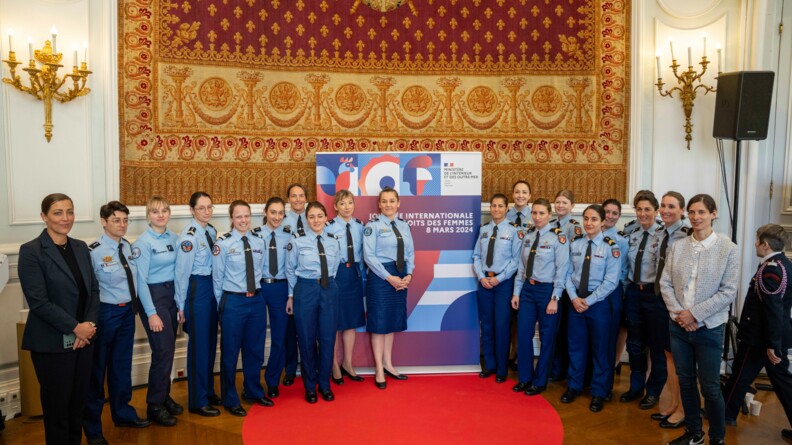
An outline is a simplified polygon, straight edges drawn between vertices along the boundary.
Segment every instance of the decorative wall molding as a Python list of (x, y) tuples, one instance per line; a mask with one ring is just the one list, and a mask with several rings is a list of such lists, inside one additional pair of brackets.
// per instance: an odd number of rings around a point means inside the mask
[(694, 1), (686, 0), (657, 0), (657, 4), (663, 11), (672, 16), (679, 19), (689, 19), (701, 16), (715, 9), (721, 2), (721, 0), (698, 0)]

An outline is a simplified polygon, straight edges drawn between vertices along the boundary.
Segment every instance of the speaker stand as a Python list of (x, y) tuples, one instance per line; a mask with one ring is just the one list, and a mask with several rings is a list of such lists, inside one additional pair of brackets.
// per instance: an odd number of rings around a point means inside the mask
[[(736, 140), (735, 161), (735, 179), (733, 191), (733, 202), (731, 218), (731, 240), (737, 245), (737, 224), (739, 204), (740, 180), (741, 148), (741, 140)], [(723, 355), (723, 360), (728, 366), (729, 360), (729, 355), (730, 347), (736, 351), (736, 328), (739, 322), (737, 318), (733, 313), (734, 309), (733, 302), (729, 307), (729, 316), (726, 324)]]

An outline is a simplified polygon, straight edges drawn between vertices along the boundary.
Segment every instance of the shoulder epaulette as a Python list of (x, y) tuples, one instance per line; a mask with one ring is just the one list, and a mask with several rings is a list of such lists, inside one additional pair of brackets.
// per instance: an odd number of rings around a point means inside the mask
[(263, 239), (263, 236), (257, 231), (253, 230), (252, 232), (251, 230), (252, 235), (261, 239)]
[(189, 228), (186, 233), (189, 235), (193, 235), (194, 236), (197, 229), (195, 229), (197, 228), (193, 226)]
[(291, 231), (289, 226), (285, 226), (283, 229), (284, 234), (285, 233), (287, 233), (291, 234)]
[(355, 221), (359, 224), (363, 225), (362, 221), (359, 219), (358, 218), (354, 218), (354, 222)]
[(216, 230), (212, 224), (211, 223), (207, 223), (207, 226), (212, 228)]
[(617, 234), (621, 236), (622, 237), (626, 238), (628, 235), (623, 231), (617, 231)]
[(572, 224), (579, 225), (581, 224), (574, 219), (571, 219), (570, 222)]
[(548, 223), (548, 224), (552, 224), (558, 222), (558, 218), (555, 218), (551, 219)]
[(376, 215), (370, 219), (369, 222), (369, 223), (378, 221), (378, 216)]
[(486, 222), (488, 223), (484, 223), (480, 224), (480, 227), (484, 227), (488, 225), (490, 223)]
[(304, 236), (306, 235), (302, 235), (298, 232), (293, 232), (292, 234), (294, 238), (301, 238), (299, 237)]
[(252, 232), (257, 233), (261, 232), (261, 230), (262, 230), (260, 226), (255, 228), (252, 231)]
[(611, 238), (607, 236), (606, 235), (603, 239), (607, 244), (613, 246), (611, 245), (617, 244), (614, 242), (616, 241)]
[(558, 228), (553, 228), (552, 231), (557, 235), (562, 234), (564, 231), (562, 229)]
[(584, 237), (584, 235), (582, 234), (576, 236), (574, 236), (576, 237), (572, 240), (575, 241)]
[(397, 216), (396, 219), (400, 220), (401, 221), (406, 223), (406, 220), (403, 219)]
[(231, 232), (227, 232), (218, 238), (218, 240), (224, 240), (230, 237), (231, 237), (232, 233)]
[(683, 226), (679, 229), (687, 235), (691, 235), (693, 232), (693, 231), (692, 227)]
[(328, 226), (332, 224), (335, 224), (336, 222), (336, 220), (335, 219), (331, 219), (326, 222), (326, 226)]
[(338, 239), (338, 237), (334, 234), (330, 233), (326, 233), (326, 235), (330, 238), (334, 239)]
[(662, 225), (659, 225), (655, 231), (656, 232), (663, 232), (665, 229), (664, 225), (660, 224)]
[(535, 231), (536, 231), (536, 226), (529, 226), (531, 227), (527, 227), (526, 230), (527, 233), (531, 233)]
[(95, 242), (91, 244), (88, 246), (89, 250), (90, 251), (91, 251), (97, 247), (100, 246), (101, 243), (99, 241), (95, 241)]

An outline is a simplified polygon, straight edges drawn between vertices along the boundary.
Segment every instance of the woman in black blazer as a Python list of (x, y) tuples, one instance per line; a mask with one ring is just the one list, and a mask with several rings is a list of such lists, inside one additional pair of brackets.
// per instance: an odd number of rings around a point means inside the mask
[(30, 311), (22, 340), (22, 349), (30, 350), (35, 371), (41, 387), (40, 394), (44, 416), (46, 444), (80, 444), (86, 389), (90, 379), (92, 355), (91, 338), (95, 335), (99, 304), (99, 286), (92, 269), (88, 248), (85, 242), (67, 237), (75, 220), (73, 201), (65, 194), (52, 194), (45, 197), (41, 204), (41, 217), (47, 227), (39, 237), (21, 246), (18, 261), (18, 273), (21, 286)]

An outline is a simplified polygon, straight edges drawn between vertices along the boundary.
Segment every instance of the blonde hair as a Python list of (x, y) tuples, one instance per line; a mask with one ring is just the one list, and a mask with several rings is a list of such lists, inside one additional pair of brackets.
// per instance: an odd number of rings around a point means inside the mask
[(169, 202), (163, 197), (157, 195), (153, 195), (155, 196), (150, 197), (146, 204), (146, 215), (148, 220), (150, 213), (154, 210), (159, 208), (163, 208), (167, 210), (170, 210)]
[(347, 189), (343, 189), (338, 191), (335, 195), (334, 200), (334, 205), (338, 205), (338, 203), (344, 199), (348, 198), (352, 198), (354, 202), (354, 194), (348, 190)]

